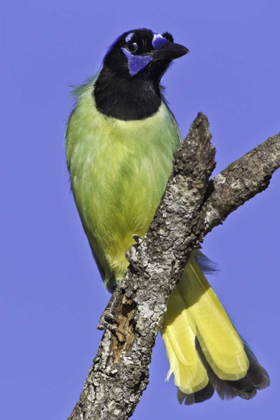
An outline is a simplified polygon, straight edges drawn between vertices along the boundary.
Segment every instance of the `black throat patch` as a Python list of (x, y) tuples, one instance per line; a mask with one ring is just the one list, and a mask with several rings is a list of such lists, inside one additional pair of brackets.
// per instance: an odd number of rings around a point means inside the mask
[(162, 100), (160, 89), (153, 81), (140, 76), (124, 78), (113, 75), (105, 66), (101, 71), (99, 76), (94, 86), (93, 93), (97, 109), (104, 115), (127, 121), (132, 120), (140, 120), (145, 119), (155, 114), (158, 110), (161, 104)]

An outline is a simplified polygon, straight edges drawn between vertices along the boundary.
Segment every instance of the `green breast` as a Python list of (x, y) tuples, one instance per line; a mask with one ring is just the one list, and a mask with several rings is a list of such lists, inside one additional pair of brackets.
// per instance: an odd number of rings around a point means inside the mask
[(172, 169), (173, 154), (180, 144), (180, 135), (176, 124), (168, 108), (163, 103), (157, 114), (144, 120), (136, 121), (122, 121), (102, 115), (95, 107), (92, 92), (92, 85), (87, 85), (81, 94), (77, 105), (69, 121), (66, 136), (67, 160), (70, 173), (73, 193), (80, 216), (94, 254), (103, 272), (105, 283), (122, 280), (127, 268), (125, 253), (134, 242), (132, 235), (144, 236), (162, 196), (167, 181)]

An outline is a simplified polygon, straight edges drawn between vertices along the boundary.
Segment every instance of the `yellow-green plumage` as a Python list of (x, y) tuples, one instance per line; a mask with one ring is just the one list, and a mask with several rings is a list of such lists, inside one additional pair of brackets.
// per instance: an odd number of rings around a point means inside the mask
[(144, 236), (158, 205), (165, 188), (166, 182), (171, 172), (173, 153), (180, 145), (180, 134), (172, 115), (166, 106), (162, 104), (158, 113), (144, 121), (123, 121), (104, 116), (96, 109), (92, 94), (93, 87), (91, 83), (80, 90), (78, 103), (69, 121), (67, 132), (67, 160), (71, 178), (71, 183), (74, 196), (83, 225), (94, 253), (105, 273), (105, 281), (109, 282), (114, 277), (118, 280), (122, 279), (127, 268), (125, 253), (133, 243), (132, 234)]
[[(103, 273), (106, 286), (110, 289), (123, 278), (128, 264), (124, 254), (134, 242), (132, 235), (144, 236), (158, 206), (172, 168), (173, 154), (180, 144), (180, 135), (172, 114), (163, 102), (155, 115), (140, 121), (123, 121), (106, 116), (97, 110), (93, 97), (94, 79), (77, 90), (77, 104), (69, 120), (66, 137), (67, 161), (71, 177), (71, 184), (76, 204), (91, 247)], [(216, 376), (222, 380), (235, 381), (245, 377), (249, 366), (249, 360), (244, 349), (244, 345), (215, 294), (203, 274), (193, 256), (188, 263), (180, 283), (169, 300), (167, 312), (164, 318), (162, 333), (170, 365), (169, 376), (174, 373), (175, 383), (183, 394), (191, 395), (205, 388), (209, 382), (209, 367), (203, 364), (195, 345), (197, 339), (208, 364)], [(255, 387), (265, 387), (268, 383), (268, 378), (266, 383), (259, 384)], [(231, 396), (239, 395), (235, 390)]]

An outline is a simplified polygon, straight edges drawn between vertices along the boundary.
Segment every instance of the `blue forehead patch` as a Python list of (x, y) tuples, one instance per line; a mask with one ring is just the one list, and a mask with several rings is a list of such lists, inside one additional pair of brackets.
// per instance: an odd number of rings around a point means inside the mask
[(131, 76), (135, 76), (138, 72), (148, 65), (152, 60), (152, 58), (148, 56), (139, 56), (131, 54), (126, 48), (122, 48), (122, 50), (127, 58), (128, 62), (128, 64), (129, 72)]
[(154, 49), (158, 49), (164, 47), (169, 41), (161, 35), (159, 34), (154, 34), (152, 42)]
[(126, 36), (125, 40), (127, 43), (131, 41), (131, 40), (135, 34), (132, 32), (130, 33)]

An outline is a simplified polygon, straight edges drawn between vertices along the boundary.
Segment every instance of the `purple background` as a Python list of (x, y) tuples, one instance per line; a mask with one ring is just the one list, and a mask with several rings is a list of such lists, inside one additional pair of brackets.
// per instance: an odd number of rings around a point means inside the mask
[[(206, 113), (210, 121), (214, 144), (217, 148), (217, 172), (267, 138), (280, 130), (279, 81), (280, 58), (279, 49), (279, 0), (255, 0), (228, 2), (223, 0), (179, 1), (69, 1), (13, 0), (1, 12), (0, 32), (5, 44), (2, 51), (1, 86), (2, 110), (0, 183), (1, 195), (1, 283), (0, 300), (1, 320), (0, 375), (1, 419), (63, 420), (67, 418), (77, 400), (102, 334), (95, 329), (100, 315), (109, 298), (101, 283), (71, 195), (65, 161), (64, 140), (65, 123), (74, 101), (69, 93), (71, 85), (80, 83), (98, 70), (107, 47), (124, 31), (145, 26), (157, 32), (170, 31), (178, 42), (188, 47), (191, 53), (177, 61), (164, 79), (168, 99), (184, 136), (198, 111)], [(220, 265), (220, 273), (210, 281), (241, 332), (271, 375), (272, 385), (251, 401), (236, 399), (230, 402), (221, 402), (216, 395), (208, 402), (190, 407), (179, 406), (173, 381), (164, 382), (168, 366), (162, 341), (159, 336), (153, 355), (150, 383), (134, 415), (134, 419), (247, 419), (278, 419), (279, 355), (279, 239), (280, 171), (277, 172), (268, 189), (231, 215), (227, 221), (206, 237), (204, 252)]]

